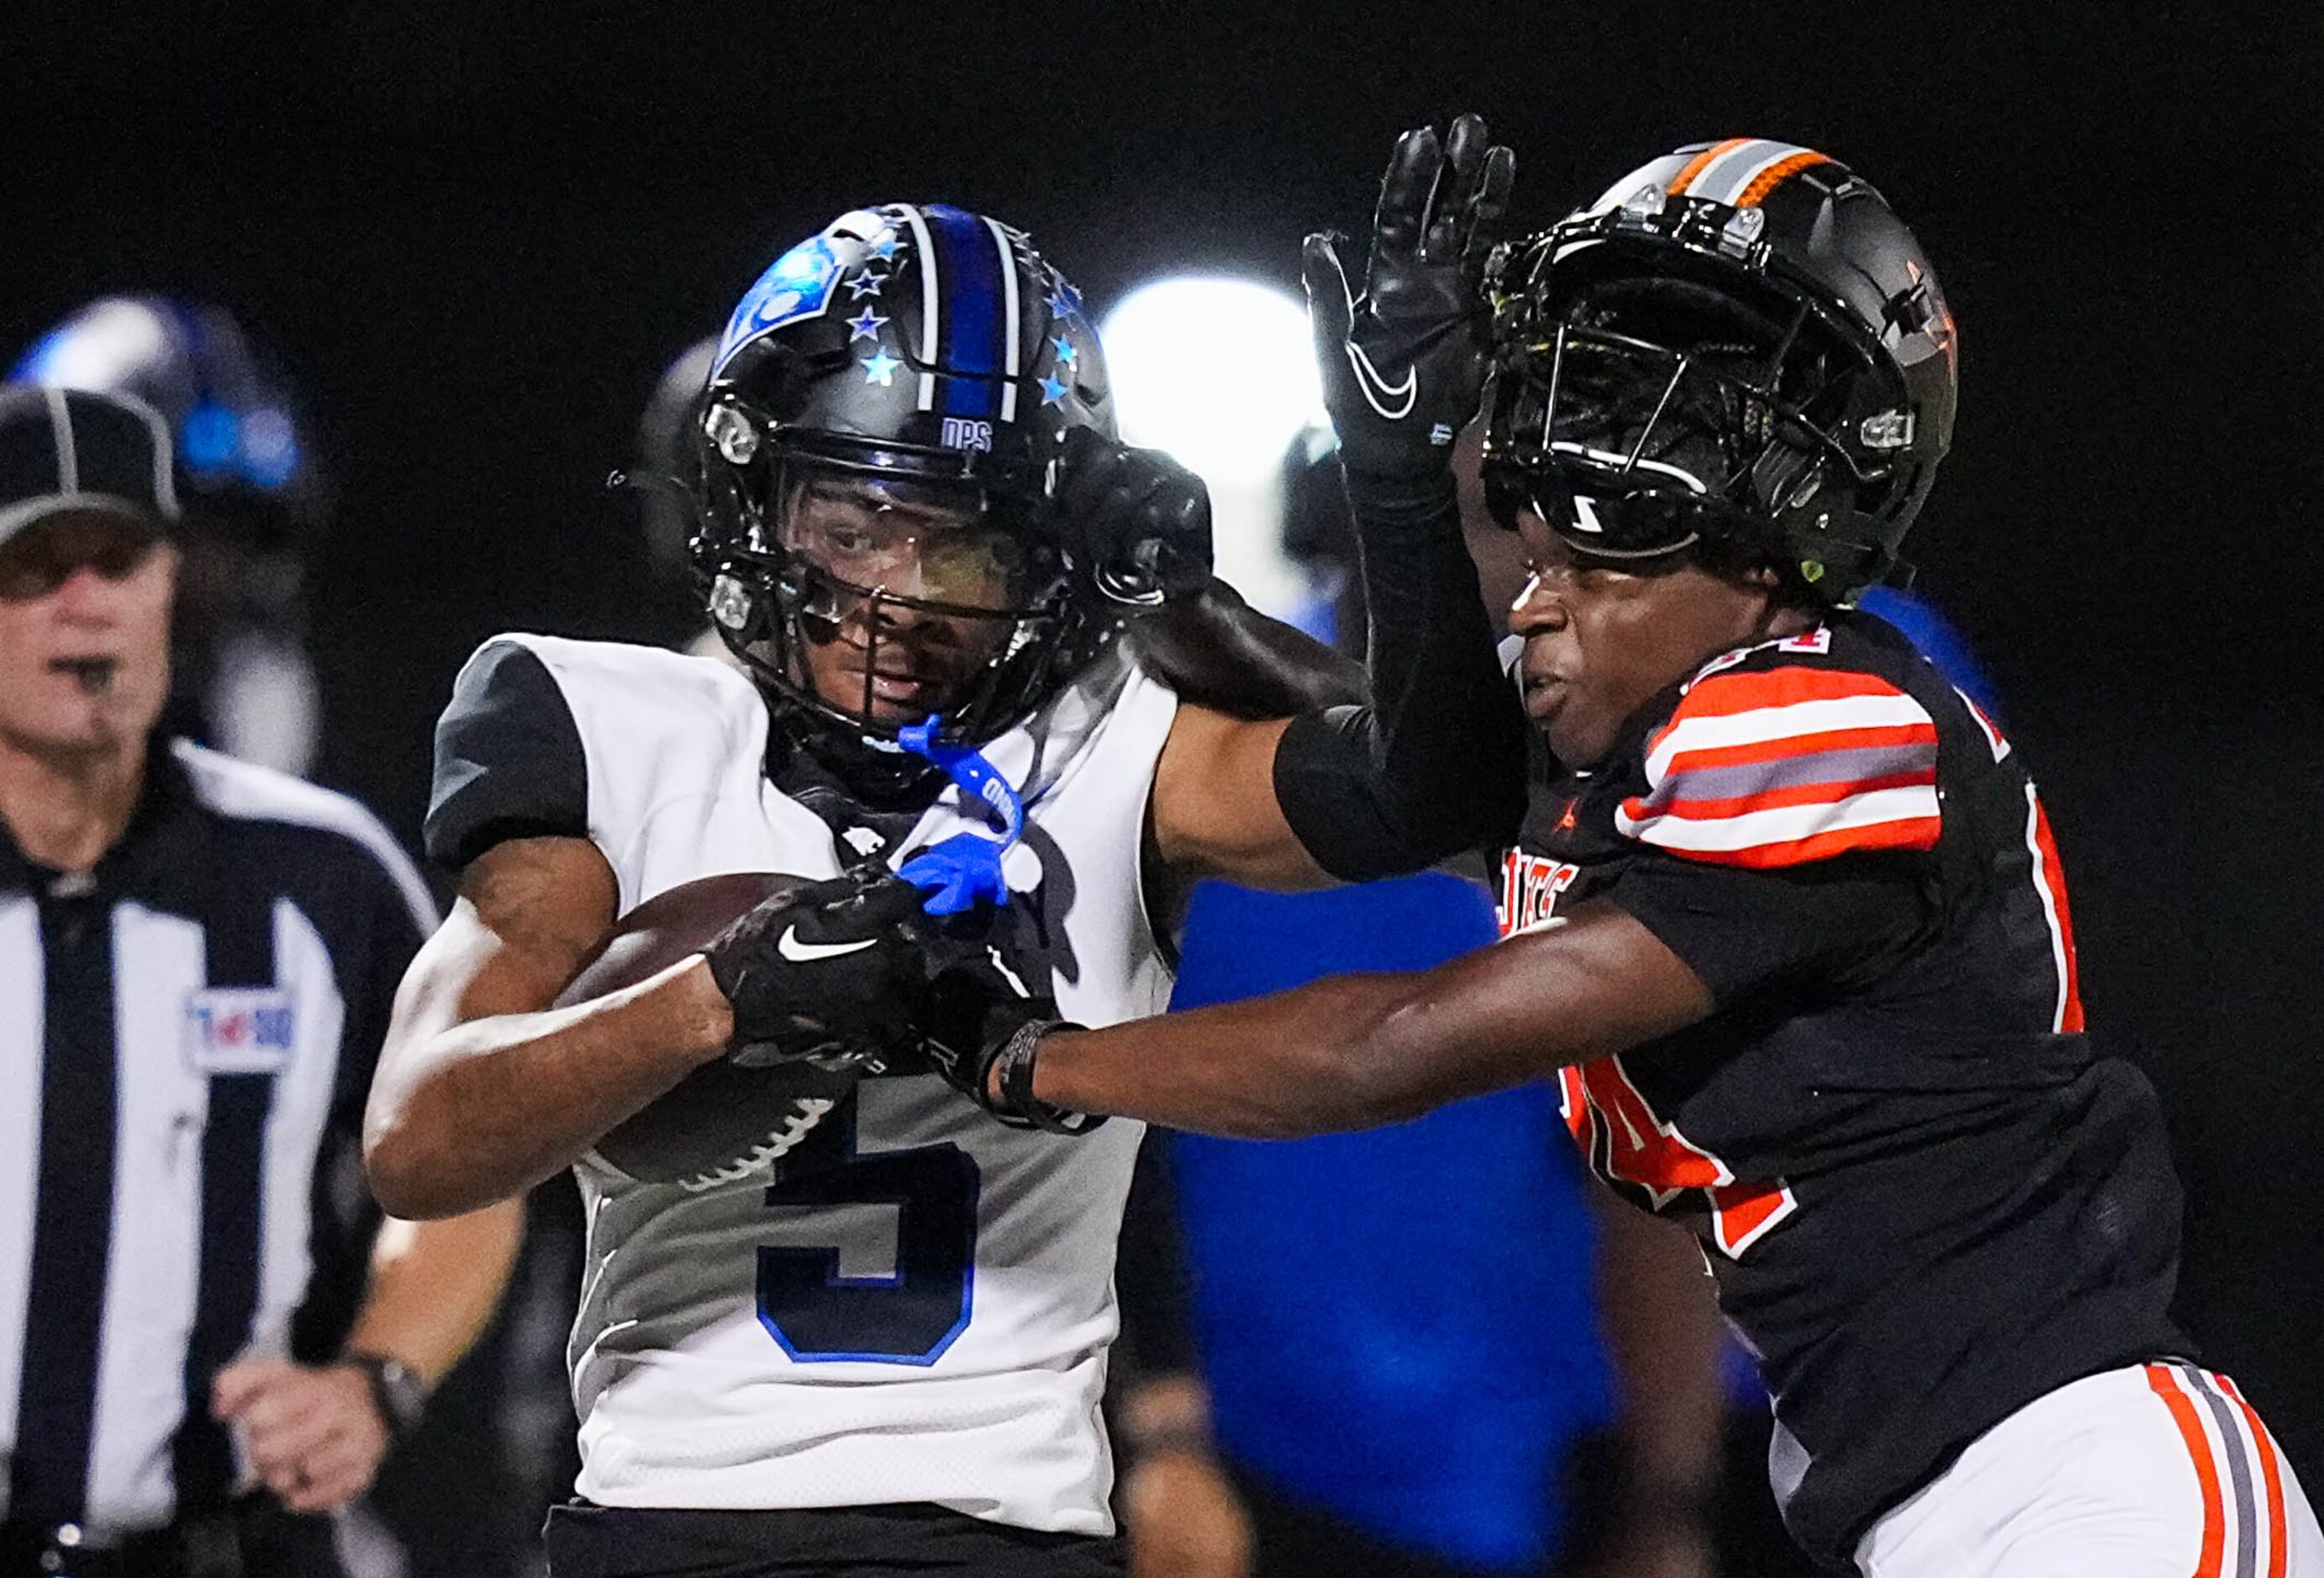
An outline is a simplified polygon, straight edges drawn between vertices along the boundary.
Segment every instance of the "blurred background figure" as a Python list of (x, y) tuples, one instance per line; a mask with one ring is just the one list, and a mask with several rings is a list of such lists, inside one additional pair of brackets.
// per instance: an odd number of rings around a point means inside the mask
[(1998, 721), (2001, 711), (1997, 691), (1967, 640), (1931, 600), (1911, 590), (1892, 586), (1877, 586), (1866, 590), (1857, 605), (1900, 629), (1943, 675), (1991, 718)]
[(174, 737), (165, 720), (181, 525), (167, 427), (152, 408), (127, 396), (17, 385), (0, 391), (0, 1572), (131, 1578), (337, 1578), (342, 1545), (364, 1578), (396, 1571), (393, 1550), (355, 1536), (347, 1513), (491, 1314), (515, 1248), (519, 1215), (503, 1206), (429, 1224), (383, 1223), (364, 1185), (357, 1146), (361, 1115), (396, 983), (438, 916), (429, 891), (385, 830), (355, 802)]
[(14, 381), (134, 396), (160, 413), (170, 427), (184, 481), (182, 549), (169, 728), (237, 757), (303, 775), (314, 762), (320, 725), (318, 687), (307, 647), (306, 567), (329, 517), (329, 491), (298, 391), (278, 359), (223, 306), (158, 295), (100, 298), (69, 315), (25, 350), (9, 375)]

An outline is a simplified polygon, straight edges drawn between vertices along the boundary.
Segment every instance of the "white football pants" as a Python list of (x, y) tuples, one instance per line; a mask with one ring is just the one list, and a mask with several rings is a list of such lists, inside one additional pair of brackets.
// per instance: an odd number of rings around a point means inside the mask
[(2186, 1363), (2134, 1365), (2072, 1381), (2022, 1408), (1977, 1438), (1946, 1471), (1874, 1523), (1857, 1547), (1856, 1561), (1865, 1578), (2324, 1578), (2324, 1535), (2289, 1463), (2230, 1379)]

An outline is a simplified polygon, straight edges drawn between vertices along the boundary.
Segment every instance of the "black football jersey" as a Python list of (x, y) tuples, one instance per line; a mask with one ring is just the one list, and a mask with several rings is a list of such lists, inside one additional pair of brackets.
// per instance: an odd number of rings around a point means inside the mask
[(1711, 989), (1714, 1014), (1678, 1036), (1561, 1071), (1563, 1110), (1594, 1168), (1626, 1198), (1696, 1226), (1729, 1318), (1759, 1362), (1777, 1417), (1770, 1472), (1789, 1527), (1813, 1555), (1843, 1567), (1864, 1528), (2004, 1415), (2070, 1380), (2134, 1360), (2189, 1350), (2166, 1314), (2178, 1267), (2180, 1199), (2153, 1090), (2131, 1064), (2097, 1053), (2083, 1032), (2065, 883), (2045, 814), (2013, 746), (1889, 626), (1842, 612), (1811, 632), (1720, 656), (1643, 711), (1603, 768), (1563, 774), (1544, 758), (1520, 842), (1501, 862), (1499, 905), (1504, 936), (1554, 923), (1584, 900), (1610, 902), (1655, 931)]

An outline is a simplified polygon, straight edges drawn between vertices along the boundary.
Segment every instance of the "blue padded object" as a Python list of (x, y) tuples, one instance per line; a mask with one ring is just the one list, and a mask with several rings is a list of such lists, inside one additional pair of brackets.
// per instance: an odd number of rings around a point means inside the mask
[(1898, 628), (1944, 677), (1994, 719), (2002, 716), (1997, 690), (1964, 637), (1925, 596), (1887, 586), (1867, 588), (1858, 600), (1858, 607)]
[[(1384, 1129), (1282, 1142), (1172, 1136), (1178, 1202), (1187, 1243), (1197, 1340), (1223, 1449), (1277, 1492), (1402, 1549), (1485, 1574), (1541, 1572), (1563, 1536), (1561, 1478), (1573, 1443), (1609, 1417), (1611, 1383), (1598, 1331), (1591, 1267), (1595, 1234), (1579, 1151), (1564, 1131), (1554, 1087), (1538, 1080)], [(1434, 873), (1309, 893), (1277, 895), (1204, 882), (1193, 897), (1174, 1008), (1240, 1000), (1341, 971), (1425, 968), (1492, 941), (1497, 932), (1489, 899), (1461, 878)]]
[(1005, 852), (1021, 839), (1025, 818), (1021, 798), (1001, 775), (974, 748), (941, 740), (942, 718), (933, 715), (923, 722), (899, 729), (899, 744), (939, 766), (969, 798), (986, 806), (1000, 823), (999, 838), (965, 831), (954, 834), (906, 862), (897, 874), (921, 888), (932, 890), (923, 901), (924, 910), (934, 916), (961, 913), (981, 902), (1005, 905), (1010, 893), (1001, 868)]

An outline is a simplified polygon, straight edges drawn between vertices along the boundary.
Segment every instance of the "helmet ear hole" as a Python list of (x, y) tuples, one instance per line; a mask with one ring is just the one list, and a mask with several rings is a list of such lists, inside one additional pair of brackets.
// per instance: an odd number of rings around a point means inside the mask
[(771, 590), (779, 611), (786, 617), (796, 617), (806, 608), (809, 593), (805, 571), (796, 564), (790, 564), (771, 582)]

